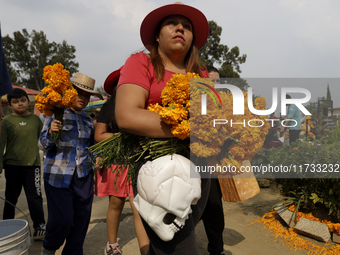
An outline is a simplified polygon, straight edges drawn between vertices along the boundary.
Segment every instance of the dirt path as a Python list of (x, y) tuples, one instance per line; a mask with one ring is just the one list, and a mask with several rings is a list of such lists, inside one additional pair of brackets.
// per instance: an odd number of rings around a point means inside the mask
[[(264, 213), (269, 212), (272, 205), (279, 201), (279, 190), (273, 185), (269, 188), (262, 188), (260, 193), (254, 197), (242, 203), (236, 203), (224, 202), (225, 228), (224, 234), (225, 250), (225, 255), (284, 255), (291, 254), (298, 255), (307, 254), (307, 252), (301, 251), (292, 252), (288, 247), (285, 247), (276, 239), (260, 224), (250, 224), (264, 215)], [(108, 204), (108, 198), (101, 198), (95, 197), (92, 212), (91, 222), (85, 242), (84, 247), (84, 255), (102, 255), (107, 240), (106, 227), (106, 212)], [(132, 212), (127, 201), (123, 211), (119, 230), (120, 244), (123, 249), (124, 255), (134, 255), (139, 254), (133, 226), (133, 221)], [(196, 233), (200, 250), (200, 255), (206, 255), (210, 254), (206, 251), (207, 241), (203, 225), (200, 222), (196, 229)], [(27, 207), (26, 199), (24, 193), (22, 193), (18, 202), (18, 207), (28, 215), (30, 227), (32, 226)], [(32, 255), (39, 255), (41, 250), (42, 245), (42, 241), (33, 241), (29, 251)], [(4, 197), (5, 177), (0, 177), (0, 196)], [(3, 201), (0, 201), (0, 217), (2, 220), (2, 215)], [(17, 217), (24, 219), (23, 215), (17, 210)], [(47, 215), (46, 199), (44, 197), (44, 209)], [(61, 254), (59, 250), (56, 254)]]
[[(263, 188), (258, 195), (242, 203), (234, 203), (224, 202), (225, 228), (224, 234), (225, 250), (225, 255), (283, 255), (292, 254), (297, 255), (308, 254), (303, 251), (292, 252), (288, 247), (284, 247), (278, 240), (271, 236), (268, 230), (264, 228), (262, 224), (250, 224), (258, 219), (271, 210), (272, 205), (279, 202), (279, 191), (273, 184), (270, 188)], [(123, 248), (124, 255), (134, 255), (138, 254), (138, 247), (133, 228), (133, 222), (132, 213), (127, 202), (126, 207), (123, 212), (119, 231), (120, 241)], [(93, 219), (91, 224), (93, 227), (88, 233), (84, 247), (86, 254), (95, 254), (101, 255), (106, 241), (106, 228), (105, 217), (101, 218), (97, 216), (97, 219)], [(207, 245), (207, 240), (202, 222), (201, 222), (196, 228), (196, 235), (198, 240), (200, 251), (200, 255), (209, 255), (206, 249)], [(101, 213), (99, 209), (108, 205), (100, 205), (94, 214)], [(103, 202), (106, 204), (106, 200)]]

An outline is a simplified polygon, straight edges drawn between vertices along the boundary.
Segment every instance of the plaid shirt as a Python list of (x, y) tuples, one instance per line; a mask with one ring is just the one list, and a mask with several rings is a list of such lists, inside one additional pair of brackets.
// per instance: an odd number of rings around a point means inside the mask
[(50, 134), (48, 133), (53, 117), (46, 120), (38, 142), (38, 146), (44, 153), (44, 180), (48, 182), (51, 185), (58, 188), (68, 188), (75, 170), (80, 178), (86, 176), (92, 169), (89, 165), (91, 162), (91, 156), (88, 147), (94, 144), (94, 128), (92, 120), (84, 111), (76, 112), (71, 109), (66, 108), (64, 112), (62, 131), (58, 143), (59, 148), (53, 143)]

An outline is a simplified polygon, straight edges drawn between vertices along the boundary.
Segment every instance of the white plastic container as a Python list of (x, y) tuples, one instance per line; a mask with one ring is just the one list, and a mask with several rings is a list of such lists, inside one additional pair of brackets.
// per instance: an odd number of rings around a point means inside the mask
[(31, 244), (30, 237), (28, 222), (26, 220), (16, 219), (9, 220), (0, 220), (0, 255), (28, 255), (28, 250)]

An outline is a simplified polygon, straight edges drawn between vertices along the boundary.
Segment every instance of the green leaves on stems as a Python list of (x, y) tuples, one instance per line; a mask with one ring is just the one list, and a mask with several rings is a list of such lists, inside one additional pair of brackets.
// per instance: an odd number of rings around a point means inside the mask
[(188, 156), (189, 154), (189, 147), (190, 139), (186, 139), (182, 140), (177, 138), (154, 138), (138, 136), (124, 132), (120, 132), (94, 145), (89, 148), (93, 154), (94, 158), (101, 157), (95, 170), (101, 170), (103, 166), (110, 166), (115, 163), (116, 167), (112, 170), (113, 172), (120, 171), (128, 166), (128, 179), (132, 178), (133, 182), (135, 179), (135, 164), (143, 159), (148, 159), (152, 160), (162, 156), (176, 153)]

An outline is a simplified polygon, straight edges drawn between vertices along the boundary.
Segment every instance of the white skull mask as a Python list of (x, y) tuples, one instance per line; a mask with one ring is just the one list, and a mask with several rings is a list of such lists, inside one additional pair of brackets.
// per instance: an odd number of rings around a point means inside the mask
[(191, 204), (196, 204), (201, 195), (201, 186), (200, 175), (195, 170), (195, 165), (188, 159), (180, 155), (175, 154), (161, 157), (151, 161), (146, 162), (140, 169), (137, 182), (138, 195), (134, 198), (134, 204), (141, 216), (163, 241), (170, 241), (176, 232), (183, 228), (186, 219), (188, 219), (188, 214), (192, 212), (191, 208)]

